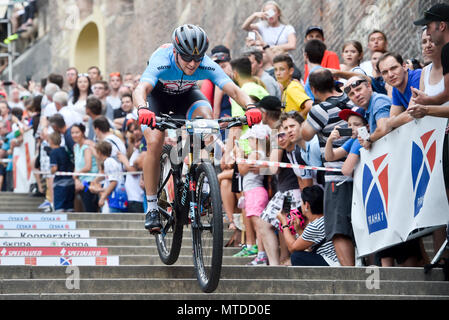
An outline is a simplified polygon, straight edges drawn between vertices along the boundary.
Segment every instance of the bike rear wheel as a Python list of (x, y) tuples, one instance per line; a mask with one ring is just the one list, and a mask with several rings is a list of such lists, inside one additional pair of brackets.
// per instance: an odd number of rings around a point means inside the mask
[(216, 173), (213, 166), (207, 162), (199, 165), (196, 171), (196, 181), (197, 185), (196, 194), (196, 198), (197, 208), (195, 216), (195, 221), (192, 221), (192, 234), (194, 257), (194, 264), (197, 277), (200, 286), (203, 292), (208, 293), (214, 292), (218, 285), (221, 273), (223, 253), (223, 228), (222, 205), (221, 196)]
[(161, 158), (161, 171), (158, 192), (158, 204), (162, 226), (161, 233), (155, 235), (157, 248), (161, 261), (167, 265), (173, 265), (178, 259), (180, 252), (182, 243), (183, 229), (182, 219), (180, 219), (180, 213), (175, 210), (176, 206), (176, 183), (170, 159), (170, 155), (172, 147), (168, 145), (164, 146)]

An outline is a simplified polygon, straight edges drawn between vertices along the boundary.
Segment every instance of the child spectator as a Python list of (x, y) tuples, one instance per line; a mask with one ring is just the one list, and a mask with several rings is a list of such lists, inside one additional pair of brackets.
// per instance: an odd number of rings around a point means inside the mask
[(122, 166), (115, 159), (111, 157), (112, 151), (112, 145), (106, 141), (102, 141), (96, 145), (96, 149), (98, 158), (103, 164), (106, 177), (104, 185), (100, 193), (100, 198), (98, 203), (99, 207), (103, 207), (108, 199), (109, 211), (111, 213), (116, 213), (127, 212), (126, 208), (127, 200), (124, 200), (126, 193), (122, 187), (124, 180), (123, 176), (119, 175), (122, 173)]
[[(243, 189), (245, 201), (245, 212), (249, 223), (255, 231), (257, 243), (249, 243), (249, 238), (247, 244), (242, 250), (240, 256), (247, 256), (258, 255), (249, 265), (267, 265), (268, 259), (264, 249), (260, 234), (260, 217), (263, 211), (266, 207), (269, 201), (268, 193), (264, 185), (264, 176), (260, 174), (259, 168), (246, 164), (238, 164), (240, 174), (243, 176)], [(265, 125), (256, 125), (240, 138), (243, 139), (248, 139), (251, 152), (248, 157), (249, 160), (265, 160), (267, 156), (263, 145), (271, 133), (271, 129)]]
[[(64, 212), (73, 212), (74, 206), (75, 185), (72, 176), (55, 176), (53, 183), (53, 191), (54, 207), (55, 211)], [(54, 174), (57, 172), (73, 172), (73, 165), (65, 148), (61, 146), (61, 134), (54, 132), (48, 136), (48, 141), (52, 150), (50, 154), (50, 161), (51, 173)]]

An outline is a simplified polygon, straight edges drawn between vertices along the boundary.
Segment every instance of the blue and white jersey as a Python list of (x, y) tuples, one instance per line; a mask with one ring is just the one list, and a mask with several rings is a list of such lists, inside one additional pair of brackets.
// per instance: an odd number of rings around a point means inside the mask
[(224, 85), (232, 81), (225, 73), (219, 65), (213, 61), (206, 55), (196, 71), (192, 76), (185, 75), (181, 69), (176, 65), (176, 57), (173, 51), (173, 45), (168, 44), (164, 45), (154, 52), (149, 61), (148, 66), (141, 78), (140, 82), (146, 82), (159, 89), (166, 93), (174, 95), (181, 94), (186, 92), (196, 85), (197, 81), (209, 79), (210, 80), (221, 89), (223, 89)]

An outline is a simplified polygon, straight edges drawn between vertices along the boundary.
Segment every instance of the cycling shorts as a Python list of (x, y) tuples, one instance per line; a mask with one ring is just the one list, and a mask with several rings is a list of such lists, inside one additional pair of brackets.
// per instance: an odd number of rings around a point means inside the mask
[(179, 119), (186, 119), (191, 120), (195, 111), (201, 107), (206, 107), (210, 109), (212, 114), (212, 108), (210, 103), (198, 87), (195, 84), (191, 89), (184, 93), (175, 95), (169, 94), (161, 90), (159, 90), (157, 86), (147, 98), (150, 110), (158, 116), (162, 114), (169, 114), (173, 117)]

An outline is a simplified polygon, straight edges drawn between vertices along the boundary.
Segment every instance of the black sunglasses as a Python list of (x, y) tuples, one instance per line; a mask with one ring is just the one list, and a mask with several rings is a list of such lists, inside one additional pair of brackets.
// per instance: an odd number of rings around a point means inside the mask
[(181, 57), (183, 61), (187, 62), (188, 63), (192, 61), (199, 62), (201, 62), (204, 58), (204, 56), (193, 56), (180, 54)]
[(359, 80), (351, 84), (344, 88), (344, 93), (348, 95), (351, 91), (351, 90), (356, 88), (360, 86), (363, 82), (364, 83), (368, 81), (364, 79), (365, 80)]

